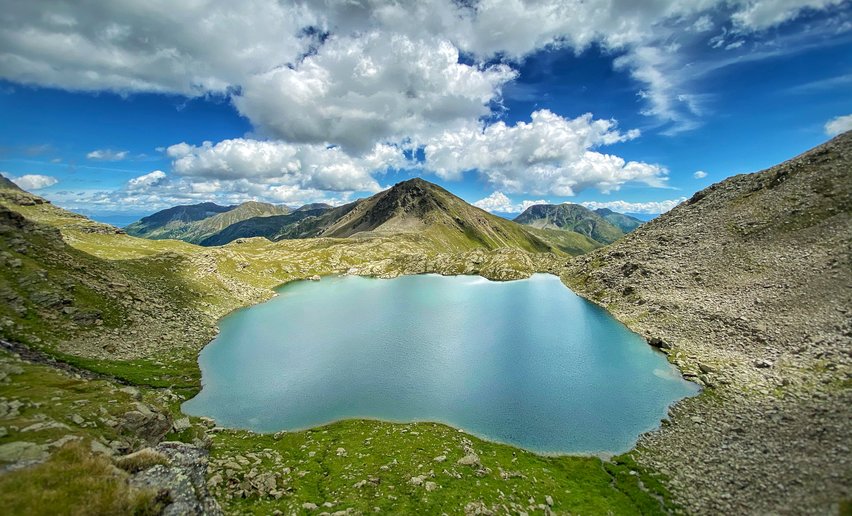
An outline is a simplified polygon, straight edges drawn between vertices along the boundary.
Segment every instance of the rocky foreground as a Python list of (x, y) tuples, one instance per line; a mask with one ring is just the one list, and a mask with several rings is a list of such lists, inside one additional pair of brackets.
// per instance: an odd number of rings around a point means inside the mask
[(577, 292), (603, 306), (670, 356), (687, 377), (708, 387), (704, 395), (679, 403), (662, 429), (644, 436), (639, 445), (638, 461), (668, 475), (675, 498), (689, 512), (699, 514), (745, 513), (834, 514), (852, 498), (852, 253), (852, 133), (847, 133), (786, 163), (755, 174), (735, 176), (695, 194), (690, 200), (608, 247), (573, 260), (561, 271), (564, 282)]

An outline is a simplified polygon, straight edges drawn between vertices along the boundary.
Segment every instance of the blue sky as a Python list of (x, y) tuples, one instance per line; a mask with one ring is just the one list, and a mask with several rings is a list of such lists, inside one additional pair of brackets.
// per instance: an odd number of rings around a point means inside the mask
[[(227, 204), (253, 199), (292, 205), (318, 201), (338, 203), (369, 195), (408, 177), (421, 176), (492, 212), (516, 212), (534, 201), (573, 202), (650, 215), (664, 211), (693, 192), (734, 174), (759, 170), (787, 159), (852, 126), (852, 6), (840, 0), (750, 0), (700, 3), (658, 2), (651, 7), (619, 2), (481, 2), (475, 10), (443, 0), (431, 0), (414, 7), (382, 3), (328, 7), (261, 2), (250, 9), (212, 0), (173, 10), (154, 1), (143, 5), (125, 0), (107, 3), (94, 11), (61, 0), (49, 14), (31, 6), (11, 6), (0, 27), (0, 172), (57, 204), (102, 220), (123, 224), (169, 205), (211, 201)], [(197, 34), (174, 34), (178, 23), (200, 27)]]

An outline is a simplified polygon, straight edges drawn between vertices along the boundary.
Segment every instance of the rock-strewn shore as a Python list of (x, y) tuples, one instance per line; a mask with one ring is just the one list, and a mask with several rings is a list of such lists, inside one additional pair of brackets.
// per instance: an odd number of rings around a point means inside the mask
[(562, 273), (563, 281), (577, 292), (598, 303), (663, 350), (687, 377), (709, 387), (702, 396), (681, 402), (661, 430), (645, 435), (639, 443), (639, 461), (669, 475), (669, 486), (684, 509), (697, 514), (747, 513), (836, 514), (841, 503), (852, 498), (852, 317), (852, 134), (846, 134), (786, 163), (755, 174), (736, 176), (696, 194), (692, 199), (608, 247), (568, 262)]

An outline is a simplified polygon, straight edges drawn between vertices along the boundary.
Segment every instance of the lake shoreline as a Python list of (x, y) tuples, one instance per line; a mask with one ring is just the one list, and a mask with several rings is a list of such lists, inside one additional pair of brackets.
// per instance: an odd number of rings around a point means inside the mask
[[(367, 403), (370, 406), (375, 405), (379, 413), (385, 413), (385, 415), (369, 415), (364, 413), (358, 414), (336, 415), (331, 414), (329, 417), (320, 417), (310, 423), (301, 425), (291, 419), (296, 416), (296, 421), (303, 416), (297, 416), (299, 413), (296, 405), (287, 412), (286, 420), (290, 421), (283, 427), (258, 429), (259, 423), (239, 422), (233, 416), (225, 417), (224, 421), (219, 424), (231, 428), (242, 428), (263, 433), (278, 431), (279, 429), (289, 431), (305, 430), (343, 419), (378, 419), (392, 422), (437, 421), (492, 441), (518, 447), (548, 455), (569, 455), (574, 454), (589, 455), (617, 455), (631, 449), (639, 435), (649, 430), (640, 430), (635, 437), (625, 441), (614, 449), (607, 450), (605, 446), (580, 446), (580, 449), (553, 449), (562, 447), (553, 445), (524, 445), (523, 441), (518, 441), (519, 437), (499, 437), (501, 432), (510, 432), (505, 435), (515, 435), (516, 431), (526, 427), (541, 417), (550, 418), (570, 417), (570, 422), (566, 421), (566, 425), (556, 425), (565, 429), (568, 433), (546, 432), (549, 437), (542, 436), (545, 439), (542, 444), (554, 439), (575, 439), (569, 436), (577, 436), (578, 439), (582, 432), (592, 432), (596, 436), (594, 439), (600, 439), (617, 429), (619, 433), (630, 432), (631, 425), (622, 420), (606, 425), (598, 431), (591, 430), (592, 421), (605, 421), (610, 417), (626, 417), (620, 415), (622, 409), (607, 408), (612, 402), (592, 402), (596, 406), (584, 408), (589, 401), (585, 401), (588, 396), (580, 394), (581, 390), (568, 398), (559, 396), (558, 398), (564, 400), (559, 403), (571, 403), (575, 408), (556, 409), (555, 407), (535, 417), (533, 414), (522, 417), (519, 414), (537, 405), (534, 401), (536, 397), (548, 396), (546, 393), (574, 392), (577, 388), (569, 385), (543, 388), (540, 384), (544, 380), (550, 382), (563, 378), (567, 380), (558, 380), (558, 381), (568, 381), (569, 378), (582, 378), (582, 385), (610, 385), (608, 389), (617, 388), (602, 376), (598, 379), (597, 373), (590, 377), (590, 371), (578, 375), (569, 372), (578, 367), (586, 367), (581, 365), (590, 359), (584, 358), (588, 352), (609, 354), (609, 358), (600, 357), (608, 364), (608, 368), (627, 367), (622, 373), (607, 372), (606, 377), (616, 374), (619, 377), (628, 377), (630, 374), (638, 374), (639, 371), (658, 360), (656, 356), (663, 357), (652, 350), (654, 348), (646, 348), (647, 343), (631, 332), (624, 325), (610, 318), (604, 310), (586, 302), (569, 291), (564, 296), (562, 293), (565, 286), (553, 275), (542, 275), (536, 279), (536, 275), (529, 278), (526, 281), (532, 281), (532, 283), (494, 282), (491, 287), (487, 278), (480, 281), (485, 281), (486, 283), (475, 283), (476, 275), (451, 275), (455, 277), (435, 275), (431, 278), (429, 276), (409, 277), (403, 283), (360, 283), (348, 276), (336, 276), (332, 281), (327, 278), (324, 282), (334, 281), (333, 285), (320, 287), (315, 281), (306, 281), (299, 286), (298, 295), (301, 297), (298, 305), (293, 305), (293, 308), (298, 306), (298, 312), (306, 315), (299, 315), (297, 319), (289, 323), (281, 319), (282, 316), (289, 317), (289, 314), (293, 310), (283, 307), (292, 305), (295, 301), (288, 297), (282, 298), (281, 296), (261, 305), (255, 305), (248, 310), (232, 313), (229, 317), (232, 319), (224, 320), (224, 325), (220, 322), (220, 327), (225, 329), (214, 341), (203, 349), (205, 349), (200, 356), (201, 367), (205, 371), (206, 385), (198, 396), (184, 405), (184, 412), (192, 415), (207, 415), (216, 418), (224, 417), (224, 413), (218, 414), (211, 411), (215, 405), (209, 405), (221, 395), (215, 393), (222, 389), (222, 385), (214, 388), (215, 384), (210, 384), (210, 367), (212, 367), (212, 357), (221, 355), (228, 368), (217, 374), (222, 378), (231, 378), (234, 370), (242, 370), (241, 368), (256, 368), (257, 365), (267, 361), (284, 364), (293, 361), (292, 355), (287, 360), (273, 358), (269, 353), (282, 353), (282, 349), (275, 345), (266, 351), (251, 351), (258, 348), (265, 339), (271, 339), (270, 343), (262, 346), (269, 346), (279, 338), (278, 330), (283, 325), (290, 328), (288, 338), (298, 342), (312, 341), (313, 337), (309, 337), (317, 325), (309, 322), (304, 317), (314, 317), (325, 310), (331, 310), (332, 313), (341, 309), (344, 311), (339, 313), (347, 313), (347, 308), (355, 303), (355, 298), (350, 301), (341, 301), (339, 298), (354, 296), (357, 298), (366, 295), (373, 300), (367, 303), (380, 303), (368, 311), (374, 318), (376, 313), (384, 313), (385, 310), (404, 310), (393, 316), (386, 315), (383, 318), (390, 317), (396, 324), (411, 324), (400, 322), (413, 317), (416, 322), (422, 318), (419, 314), (429, 313), (429, 323), (418, 331), (425, 332), (419, 337), (410, 335), (410, 329), (399, 334), (408, 336), (403, 340), (397, 340), (388, 334), (384, 324), (366, 323), (359, 319), (342, 324), (344, 328), (360, 328), (359, 332), (367, 332), (358, 339), (366, 339), (360, 345), (349, 342), (353, 334), (347, 331), (348, 337), (344, 339), (342, 335), (331, 339), (339, 344), (326, 344), (325, 346), (339, 346), (342, 342), (347, 342), (342, 351), (327, 351), (338, 360), (357, 348), (359, 354), (366, 352), (364, 350), (379, 345), (392, 345), (393, 357), (401, 352), (408, 356), (415, 348), (418, 352), (427, 354), (438, 352), (442, 347), (438, 342), (445, 342), (447, 338), (458, 339), (460, 337), (455, 334), (462, 328), (468, 328), (466, 331), (471, 331), (473, 328), (489, 326), (488, 320), (512, 321), (512, 317), (519, 317), (510, 313), (520, 314), (517, 308), (512, 308), (509, 313), (499, 315), (500, 311), (523, 302), (517, 299), (525, 299), (534, 290), (536, 296), (557, 296), (544, 304), (548, 315), (531, 312), (526, 317), (532, 316), (539, 319), (537, 322), (532, 319), (521, 324), (510, 324), (507, 328), (487, 338), (489, 343), (491, 339), (497, 339), (495, 342), (505, 342), (504, 347), (510, 342), (539, 343), (523, 351), (518, 349), (514, 353), (521, 352), (524, 353), (524, 363), (539, 360), (536, 354), (541, 352), (534, 351), (544, 343), (553, 340), (553, 346), (557, 341), (560, 342), (557, 349), (562, 349), (561, 353), (548, 347), (545, 353), (548, 358), (537, 365), (531, 366), (529, 363), (526, 367), (533, 367), (537, 371), (535, 379), (527, 375), (522, 375), (521, 385), (536, 383), (537, 389), (530, 392), (524, 399), (530, 399), (517, 409), (512, 411), (513, 417), (520, 417), (520, 420), (528, 423), (517, 426), (515, 424), (495, 434), (493, 430), (487, 430), (486, 427), (478, 427), (491, 416), (487, 416), (489, 404), (483, 405), (478, 403), (460, 412), (456, 416), (444, 417), (427, 416), (426, 419), (410, 413), (410, 409), (397, 412), (401, 407), (394, 409), (394, 404), (386, 406), (380, 400), (395, 400), (402, 392), (412, 392), (406, 396), (415, 396), (415, 399), (404, 403), (405, 406), (414, 403), (417, 406), (423, 405), (424, 402), (428, 405), (437, 403), (442, 394), (436, 393), (434, 395), (419, 391), (422, 389), (415, 384), (432, 389), (436, 373), (440, 377), (438, 370), (417, 381), (409, 387), (392, 389), (395, 394), (387, 398), (386, 395), (377, 392), (361, 397), (359, 403)], [(643, 382), (651, 382), (660, 386), (651, 388), (649, 383), (645, 388), (637, 390), (629, 388), (630, 397), (638, 397), (636, 401), (628, 402), (626, 400), (619, 403), (628, 403), (630, 413), (648, 409), (640, 409), (640, 406), (645, 406), (652, 398), (644, 392), (655, 392), (664, 385), (672, 385), (666, 388), (675, 388), (674, 386), (689, 385), (680, 375), (677, 370), (663, 361), (654, 368), (666, 364), (665, 367), (671, 367), (673, 376), (657, 374), (656, 372), (652, 375), (649, 370), (643, 373)], [(465, 317), (462, 322), (453, 315), (451, 319), (456, 321), (454, 324), (462, 324), (457, 331), (445, 328), (446, 323), (440, 323), (438, 326), (442, 328), (435, 333), (436, 316), (440, 320), (442, 315), (448, 309), (443, 306), (446, 302), (442, 303), (436, 299), (455, 299), (455, 296), (461, 295), (463, 297), (453, 302), (464, 302)], [(314, 373), (299, 381), (293, 374), (280, 371), (277, 367), (268, 373), (261, 372), (258, 378), (258, 372), (254, 371), (251, 376), (250, 385), (252, 382), (261, 382), (257, 388), (248, 389), (255, 393), (266, 381), (261, 379), (265, 374), (274, 374), (277, 382), (290, 378), (287, 382), (294, 388), (301, 390), (304, 384), (309, 385), (315, 382)], [(469, 338), (461, 338), (461, 342), (465, 343), (461, 348), (453, 345), (453, 354), (456, 355), (461, 352), (463, 355), (474, 353), (471, 358), (478, 357), (480, 367), (474, 369), (480, 371), (476, 374), (488, 374), (482, 370), (482, 366), (496, 359), (500, 355), (494, 355), (495, 349), (491, 349), (484, 356), (481, 351), (473, 351), (477, 347), (471, 348), (479, 337), (470, 334)], [(407, 385), (415, 380), (409, 374), (397, 374), (398, 366), (385, 366), (370, 376), (370, 385), (379, 385), (374, 382), (401, 382)], [(232, 402), (225, 403), (220, 410), (226, 410), (230, 413), (256, 413), (259, 406), (257, 402), (239, 406)], [(311, 301), (315, 296), (322, 296), (322, 292), (334, 291), (334, 299), (328, 301), (339, 304), (341, 308), (329, 307), (327, 301), (321, 301), (323, 309), (312, 307), (311, 303), (320, 301)], [(342, 386), (339, 389), (324, 385), (323, 392), (328, 392), (335, 399), (341, 396), (352, 396), (356, 394), (348, 392), (352, 390)], [(615, 350), (616, 348), (609, 349), (617, 343), (618, 339), (629, 337), (630, 343), (623, 351), (633, 349), (630, 355), (633, 358), (628, 358)], [(276, 331), (268, 337), (262, 337), (263, 333), (253, 336), (265, 324), (274, 319)], [(388, 306), (388, 300), (397, 298), (399, 295), (408, 300), (405, 302), (411, 305), (404, 309)], [(237, 377), (227, 382), (237, 382), (231, 387), (225, 388), (229, 399), (235, 396), (234, 389), (249, 388), (243, 385), (245, 382), (236, 380)], [(566, 370), (557, 374), (556, 370), (562, 371), (562, 368), (555, 365), (554, 359), (565, 354), (573, 358), (566, 362)], [(574, 322), (559, 320), (567, 318), (570, 321), (576, 321), (586, 310), (592, 318), (576, 327)], [(224, 351), (231, 348), (231, 344), (225, 344), (230, 339), (235, 338), (238, 334), (240, 339), (247, 344), (240, 344), (239, 348), (233, 348), (234, 351)], [(583, 328), (583, 331), (605, 331), (606, 334), (582, 336), (579, 334), (575, 337), (570, 336)], [(484, 410), (481, 417), (487, 417), (472, 427), (474, 414), (471, 410), (475, 410), (478, 413)], [(428, 363), (421, 360), (415, 370), (418, 372), (414, 374), (418, 377), (425, 375), (423, 366)], [(604, 395), (600, 388), (593, 388), (594, 397), (603, 396), (602, 400), (610, 400), (610, 395)], [(448, 381), (462, 381), (455, 378), (467, 377), (469, 374), (450, 374), (446, 379)], [(370, 336), (370, 332), (381, 331), (382, 335), (379, 340), (388, 344), (377, 344), (376, 337)], [(357, 359), (368, 365), (377, 362), (367, 356)], [(500, 380), (501, 389), (508, 389), (510, 393), (516, 391), (520, 386), (509, 388)], [(498, 288), (504, 284), (508, 290), (484, 291), (481, 288)], [(276, 288), (276, 292), (282, 293), (282, 288), (294, 288), (292, 283)], [(651, 423), (647, 415), (641, 419), (645, 428)], [(267, 413), (270, 401), (268, 400), (261, 404), (266, 407), (259, 415)], [(659, 416), (652, 416), (654, 429), (659, 425)], [(583, 419), (590, 417), (584, 414), (594, 414), (588, 425), (582, 423)], [(335, 382), (348, 381), (339, 377), (340, 375), (334, 374), (330, 378), (334, 378)], [(492, 309), (480, 309), (479, 304), (495, 305)], [(441, 337), (441, 332), (450, 331), (453, 337)], [(243, 330), (236, 330), (238, 324), (242, 325), (243, 319), (247, 325)], [(473, 369), (463, 367), (463, 362), (454, 366), (473, 372)], [(303, 396), (308, 396), (315, 401), (314, 395), (308, 395), (307, 393), (296, 396), (300, 400)], [(600, 330), (592, 330), (605, 323), (612, 326), (610, 329), (604, 330), (610, 326), (600, 326)], [(389, 359), (386, 350), (382, 352), (383, 360)], [(355, 400), (345, 402), (343, 406), (350, 407)], [(691, 395), (695, 392), (684, 390), (682, 395)], [(482, 301), (472, 301), (485, 295), (488, 297)], [(311, 353), (319, 352), (314, 344), (311, 348)], [(515, 375), (505, 377), (505, 381), (519, 381), (510, 379)], [(394, 371), (393, 378), (387, 377), (389, 371)], [(281, 396), (270, 392), (263, 396)], [(393, 290), (407, 289), (394, 295)], [(614, 399), (619, 399), (628, 393), (626, 391)], [(329, 374), (328, 371), (317, 371), (317, 374)], [(416, 301), (423, 296), (430, 300)], [(559, 325), (567, 325), (564, 329), (558, 330)], [(567, 303), (564, 308), (559, 308), (560, 303)], [(512, 336), (520, 331), (524, 336)], [(433, 310), (440, 306), (442, 311), (436, 312)], [(419, 302), (428, 303), (419, 308)], [(632, 348), (641, 342), (641, 348)], [(287, 367), (305, 367), (294, 364)], [(422, 345), (435, 340), (435, 344)], [(431, 296), (438, 295), (440, 297), (433, 300)], [(412, 350), (405, 351), (408, 347), (415, 346)], [(323, 335), (331, 330), (328, 329), (323, 330)], [(239, 349), (239, 354), (230, 356)], [(366, 289), (363, 293), (357, 294), (360, 290)], [(510, 345), (512, 349), (516, 347), (515, 343)], [(488, 357), (485, 363), (480, 359)], [(269, 427), (268, 421), (262, 426)], [(407, 297), (416, 292), (415, 297)], [(445, 381), (437, 382), (444, 386)], [(203, 406), (211, 407), (206, 409), (199, 408)], [(639, 399), (648, 398), (640, 403)], [(350, 295), (349, 290), (356, 289)], [(653, 399), (661, 394), (654, 394)], [(544, 374), (554, 368), (553, 372)], [(628, 373), (628, 371), (636, 371), (636, 373)], [(574, 347), (581, 346), (577, 351)], [(664, 403), (667, 407), (671, 402)], [(479, 316), (479, 310), (484, 310)], [(354, 385), (360, 385), (359, 380)], [(653, 411), (659, 413), (658, 408)], [(294, 351), (302, 348), (293, 348)], [(355, 373), (346, 373), (347, 376)], [(438, 409), (441, 412), (446, 408)], [(261, 371), (267, 371), (264, 367)], [(461, 300), (470, 298), (468, 301)], [(300, 375), (307, 373), (299, 372)], [(386, 293), (383, 291), (391, 289)], [(480, 322), (477, 320), (485, 318)], [(210, 346), (216, 344), (212, 349)], [(386, 349), (382, 347), (375, 349)], [(498, 374), (494, 379), (496, 382)], [(260, 352), (261, 355), (254, 355)], [(472, 403), (472, 400), (465, 403)], [(577, 445), (568, 446), (571, 448)], [(283, 315), (273, 315), (279, 313)], [(246, 334), (248, 330), (251, 334)], [(465, 395), (461, 399), (466, 399)]]

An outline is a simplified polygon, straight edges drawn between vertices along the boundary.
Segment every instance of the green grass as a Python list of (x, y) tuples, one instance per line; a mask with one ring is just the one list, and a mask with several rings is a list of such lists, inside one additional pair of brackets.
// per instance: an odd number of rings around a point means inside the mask
[(598, 242), (582, 234), (573, 231), (557, 229), (542, 229), (526, 226), (526, 230), (542, 239), (561, 251), (573, 256), (581, 255), (603, 246), (604, 244)]
[(78, 367), (109, 376), (131, 384), (153, 388), (169, 388), (175, 391), (180, 391), (192, 395), (200, 389), (201, 374), (197, 362), (194, 358), (183, 361), (175, 360), (170, 360), (164, 363), (145, 359), (141, 359), (129, 361), (114, 361), (88, 358), (59, 353), (51, 353), (59, 360)]
[[(366, 420), (348, 420), (305, 431), (272, 435), (259, 435), (236, 430), (216, 434), (211, 459), (214, 463), (246, 458), (250, 463), (240, 471), (222, 475), (224, 481), (215, 489), (228, 511), (244, 514), (267, 514), (277, 509), (286, 513), (300, 510), (303, 503), (334, 503), (330, 511), (350, 509), (363, 512), (421, 513), (462, 513), (468, 504), (481, 504), (498, 512), (541, 511), (549, 496), (553, 502), (552, 510), (559, 513), (602, 514), (661, 514), (672, 508), (668, 496), (657, 479), (647, 474), (626, 455), (611, 463), (595, 457), (545, 457), (509, 446), (484, 441), (444, 425), (433, 423), (398, 424)], [(276, 488), (280, 497), (261, 495), (251, 487), (252, 468), (255, 476), (264, 472), (278, 473)], [(469, 450), (466, 445), (471, 447), (480, 458), (482, 468), (456, 464)], [(419, 485), (412, 483), (411, 478), (425, 476)], [(425, 482), (435, 482), (434, 490), (426, 490)], [(438, 463), (434, 458), (442, 456), (446, 459)]]
[(115, 468), (106, 457), (92, 454), (84, 443), (69, 443), (52, 455), (48, 461), (33, 467), (0, 476), (0, 506), (5, 515), (96, 515), (115, 514), (154, 515), (162, 512), (163, 500), (158, 500), (155, 492), (131, 488), (127, 483), (127, 475)]

